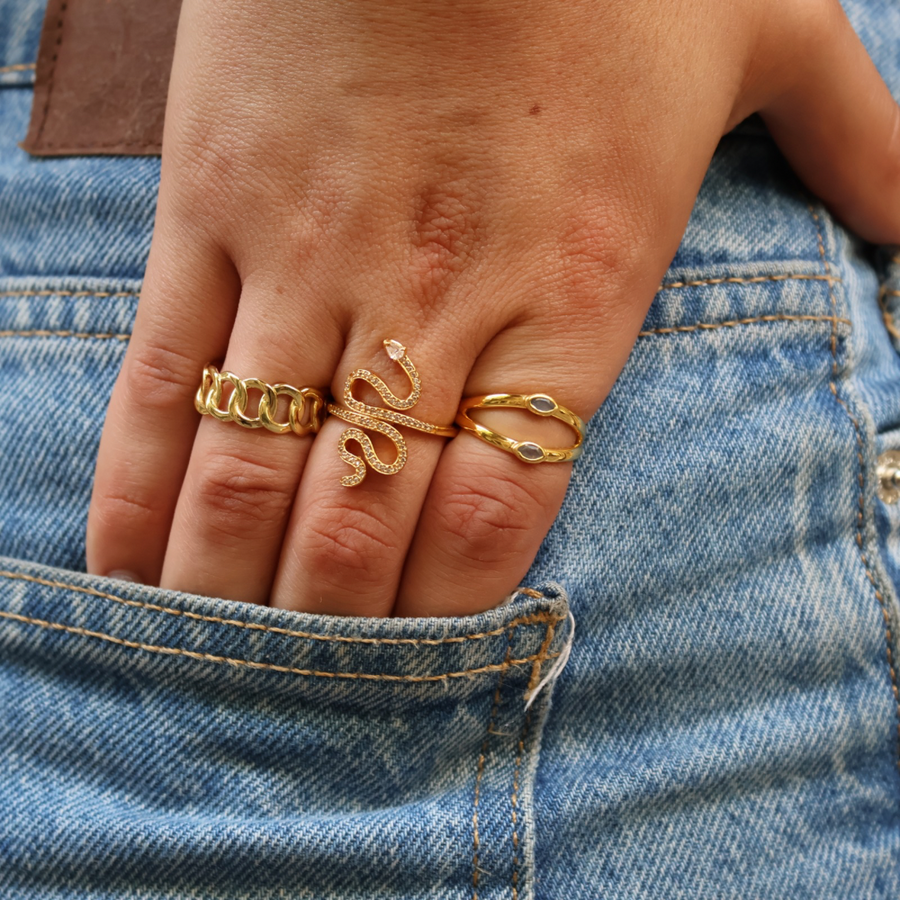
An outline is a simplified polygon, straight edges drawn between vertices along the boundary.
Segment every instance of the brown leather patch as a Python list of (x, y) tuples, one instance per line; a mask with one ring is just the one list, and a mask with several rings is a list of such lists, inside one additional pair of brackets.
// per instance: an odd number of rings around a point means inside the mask
[(29, 131), (20, 146), (29, 153), (42, 156), (103, 154), (126, 155), (159, 155), (161, 151), (165, 105), (181, 0), (49, 0), (42, 29)]

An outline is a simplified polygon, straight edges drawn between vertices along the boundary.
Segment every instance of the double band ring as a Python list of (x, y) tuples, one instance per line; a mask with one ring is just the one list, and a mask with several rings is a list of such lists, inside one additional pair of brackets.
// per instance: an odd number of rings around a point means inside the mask
[[(461, 402), (456, 419), (457, 425), (489, 444), (512, 454), (525, 463), (565, 462), (577, 459), (583, 451), (585, 425), (581, 418), (571, 410), (559, 404), (549, 395), (539, 393), (527, 395), (519, 394), (497, 393), (467, 397)], [(560, 420), (573, 429), (576, 434), (575, 444), (568, 448), (545, 448), (532, 441), (517, 441), (472, 420), (468, 413), (473, 409), (494, 409), (498, 408), (521, 409), (542, 417), (550, 417)]]
[[(443, 437), (455, 437), (459, 431), (455, 425), (437, 425), (413, 417), (406, 412), (418, 403), (421, 395), (421, 379), (404, 346), (395, 340), (384, 340), (383, 345), (387, 355), (403, 369), (410, 381), (411, 391), (406, 398), (397, 397), (379, 376), (366, 369), (354, 369), (346, 379), (341, 403), (327, 401), (322, 391), (311, 387), (297, 388), (285, 383), (271, 384), (255, 378), (242, 379), (227, 371), (220, 372), (212, 363), (204, 367), (201, 384), (194, 398), (195, 409), (222, 421), (232, 421), (246, 428), (263, 428), (276, 433), (292, 432), (301, 435), (318, 432), (326, 416), (330, 414), (352, 425), (341, 433), (338, 449), (340, 456), (354, 471), (340, 479), (347, 488), (360, 484), (366, 476), (367, 465), (377, 472), (387, 475), (398, 474), (408, 459), (407, 445), (398, 427), (410, 428), (426, 434)], [(455, 424), (491, 445), (512, 454), (525, 463), (565, 462), (577, 459), (582, 454), (585, 431), (584, 422), (571, 410), (559, 404), (546, 393), (522, 394), (496, 393), (463, 398), (457, 413)], [(519, 408), (542, 417), (553, 417), (567, 424), (576, 434), (575, 444), (567, 448), (545, 448), (533, 441), (518, 441), (471, 420), (470, 409)], [(362, 380), (374, 388), (389, 408), (377, 407), (364, 403), (353, 396), (353, 384)], [(396, 454), (393, 462), (385, 462), (378, 455), (366, 430), (383, 434), (394, 444)], [(251, 416), (247, 411), (250, 390), (258, 390), (261, 395), (257, 415)], [(280, 396), (290, 397), (286, 422), (275, 419)], [(220, 408), (225, 384), (231, 384), (233, 389), (225, 408)], [(352, 440), (360, 446), (362, 455), (352, 452), (347, 446)]]

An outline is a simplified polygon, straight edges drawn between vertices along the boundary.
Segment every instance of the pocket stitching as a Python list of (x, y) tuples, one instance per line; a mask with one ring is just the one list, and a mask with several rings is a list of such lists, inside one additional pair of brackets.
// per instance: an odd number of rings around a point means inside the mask
[[(866, 512), (864, 443), (860, 423), (848, 404), (839, 394), (837, 385), (840, 374), (838, 362), (836, 324), (833, 324), (830, 342), (832, 360), (829, 387), (831, 394), (850, 420), (854, 433), (858, 466), (857, 483), (859, 492), (856, 517), (857, 532), (855, 541), (866, 576), (872, 587), (882, 615), (886, 648), (886, 658), (894, 704), (894, 716), (897, 722), (896, 733), (900, 739), (900, 688), (892, 650), (893, 640), (890, 615), (885, 597), (872, 570), (867, 553)], [(815, 224), (818, 249), (825, 272), (830, 276), (831, 268), (824, 242), (821, 218), (811, 202), (808, 207)], [(837, 316), (837, 301), (833, 284), (829, 281), (828, 288), (833, 316)], [(900, 769), (900, 755), (894, 750), (895, 764)]]
[(645, 337), (653, 335), (663, 335), (735, 327), (741, 325), (745, 325), (778, 322), (830, 322), (833, 328), (838, 324), (852, 326), (851, 320), (835, 316), (831, 316), (804, 314), (768, 314), (732, 320), (725, 320), (717, 322), (702, 322), (689, 325), (669, 326), (640, 331), (637, 337)]
[(56, 330), (33, 329), (29, 330), (6, 330), (0, 331), (0, 338), (7, 337), (61, 337), (66, 338), (71, 337), (83, 339), (110, 339), (122, 341), (127, 341), (131, 339), (131, 333), (102, 333), (76, 332), (68, 330)]
[[(66, 583), (6, 570), (0, 570), (0, 576), (13, 580), (21, 580), (107, 599), (125, 605), (197, 620), (300, 638), (328, 642), (357, 643), (377, 645), (416, 645), (437, 646), (497, 636), (522, 625), (550, 623), (554, 626), (563, 618), (549, 611), (522, 616), (494, 630), (444, 638), (374, 638), (318, 634), (222, 617), (210, 616), (194, 612), (126, 598), (100, 591), (94, 588)], [(525, 588), (516, 591), (538, 599), (551, 599), (537, 591)]]
[(725, 284), (753, 284), (773, 281), (798, 280), (826, 281), (830, 283), (841, 282), (840, 277), (829, 274), (782, 273), (767, 275), (742, 277), (734, 276), (724, 276), (715, 278), (665, 283), (660, 285), (659, 291)]
[(525, 744), (533, 711), (530, 708), (525, 717), (517, 745), (511, 799), (511, 806), (513, 857), (512, 882), (512, 900), (518, 900), (519, 894), (518, 888), (519, 878), (519, 853), (518, 806), (519, 780), (521, 772), (521, 765), (525, 751)]
[(35, 70), (35, 63), (22, 63), (20, 64), (15, 64), (0, 66), (0, 74), (4, 74), (22, 71)]
[(478, 674), (497, 672), (505, 673), (510, 667), (531, 663), (535, 669), (548, 659), (556, 658), (560, 653), (547, 653), (546, 641), (538, 653), (519, 659), (510, 659), (508, 653), (506, 659), (500, 663), (434, 675), (399, 675), (387, 673), (333, 672), (303, 669), (237, 658), (226, 657), (178, 648), (146, 644), (83, 628), (35, 618), (0, 610), (0, 618), (85, 637), (92, 637), (126, 647), (164, 655), (185, 656), (194, 659), (259, 669), (263, 669), (304, 676), (413, 683), (439, 682), (452, 678), (472, 677)]
[[(478, 828), (479, 822), (479, 813), (480, 791), (483, 778), (489, 738), (494, 732), (494, 728), (500, 704), (502, 687), (507, 668), (512, 663), (510, 659), (511, 651), (512, 628), (508, 636), (508, 644), (503, 666), (498, 679), (496, 690), (493, 697), (488, 725), (482, 743), (478, 761), (474, 792), (473, 815), (473, 858), (472, 895), (473, 900), (478, 900), (478, 887), (481, 871), (479, 864), (480, 837)], [(541, 651), (545, 650), (542, 645)]]

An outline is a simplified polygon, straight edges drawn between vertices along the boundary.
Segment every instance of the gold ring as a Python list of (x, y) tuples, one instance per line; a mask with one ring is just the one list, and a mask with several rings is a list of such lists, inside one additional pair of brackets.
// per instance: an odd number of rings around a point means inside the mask
[[(343, 406), (332, 403), (326, 404), (328, 412), (356, 426), (345, 430), (340, 437), (339, 450), (341, 458), (353, 468), (354, 472), (341, 478), (341, 483), (348, 487), (356, 486), (364, 480), (366, 473), (366, 464), (381, 474), (392, 475), (398, 473), (406, 463), (408, 452), (405, 441), (395, 426), (399, 425), (437, 436), (453, 437), (459, 432), (455, 426), (442, 426), (422, 421), (399, 411), (411, 409), (418, 402), (421, 392), (421, 379), (404, 346), (395, 340), (384, 340), (383, 344), (388, 356), (402, 367), (410, 380), (412, 390), (407, 398), (398, 398), (380, 377), (365, 369), (354, 369), (346, 379), (343, 394)], [(397, 452), (395, 460), (389, 464), (382, 461), (375, 452), (371, 439), (362, 429), (378, 432), (388, 437), (395, 445)], [(365, 381), (373, 387), (391, 409), (385, 409), (364, 404), (353, 396), (352, 389), (354, 381)], [(351, 452), (345, 446), (352, 440), (357, 441), (363, 452), (363, 458)]]
[[(242, 379), (227, 371), (220, 372), (214, 365), (208, 364), (203, 371), (201, 384), (194, 398), (194, 406), (200, 414), (210, 415), (221, 421), (233, 421), (246, 428), (256, 428), (263, 427), (275, 433), (284, 433), (290, 430), (299, 435), (318, 432), (325, 417), (326, 398), (322, 392), (312, 387), (297, 388), (284, 383), (270, 384), (255, 378)], [(278, 422), (275, 418), (279, 396), (290, 396), (287, 422)], [(247, 416), (248, 392), (255, 389), (261, 392), (257, 416)], [(234, 387), (225, 409), (221, 409), (223, 386), (228, 382)]]
[[(527, 395), (519, 394), (496, 393), (469, 397), (462, 400), (456, 419), (457, 425), (488, 443), (514, 455), (525, 463), (565, 462), (577, 459), (582, 453), (585, 434), (585, 425), (581, 418), (571, 410), (560, 405), (549, 395), (539, 393)], [(570, 426), (578, 434), (575, 443), (571, 448), (545, 448), (535, 442), (514, 440), (474, 421), (467, 415), (470, 409), (509, 408), (522, 409), (542, 417), (553, 417)]]

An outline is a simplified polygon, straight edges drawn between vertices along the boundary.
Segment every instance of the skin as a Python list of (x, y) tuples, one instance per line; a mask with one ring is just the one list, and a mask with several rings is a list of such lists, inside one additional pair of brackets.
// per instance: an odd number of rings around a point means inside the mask
[[(578, 0), (294, 1), (184, 0), (166, 117), (157, 221), (133, 334), (110, 404), (99, 453), (87, 534), (88, 570), (185, 591), (312, 612), (346, 615), (458, 616), (490, 608), (519, 584), (560, 507), (573, 464), (529, 466), (465, 433), (451, 440), (404, 430), (410, 460), (394, 477), (370, 472), (360, 487), (345, 489), (336, 443), (346, 424), (331, 416), (315, 438), (247, 430), (197, 414), (191, 403), (204, 365), (213, 360), (244, 378), (330, 388), (338, 398), (349, 370), (367, 367), (405, 397), (409, 382), (381, 348), (384, 337), (405, 343), (422, 379), (422, 397), (410, 414), (433, 423), (452, 423), (461, 396), (498, 391), (551, 394), (586, 420), (600, 407), (624, 364), (681, 237), (719, 137), (757, 110), (800, 177), (848, 227), (875, 243), (900, 243), (900, 112), (835, 0)], [(564, 447), (572, 438), (564, 425), (518, 413), (492, 412), (479, 420), (516, 437)], [(375, 441), (382, 458), (393, 459), (390, 445)], [(356, 392), (366, 402), (382, 405), (374, 393)]]

